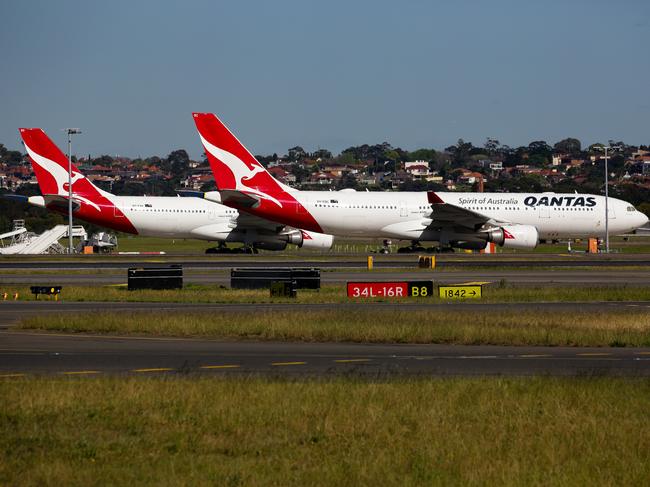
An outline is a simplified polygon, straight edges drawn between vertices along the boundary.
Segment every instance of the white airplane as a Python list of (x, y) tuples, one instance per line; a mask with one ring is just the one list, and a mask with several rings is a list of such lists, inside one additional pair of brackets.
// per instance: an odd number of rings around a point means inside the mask
[[(102, 190), (89, 181), (73, 163), (72, 169), (73, 203), (73, 216), (85, 221), (115, 230), (136, 235), (172, 238), (189, 238), (220, 242), (242, 242), (249, 249), (283, 250), (289, 242), (303, 248), (330, 249), (334, 237), (316, 232), (289, 228), (284, 224), (253, 216), (204, 199), (182, 197), (117, 196)], [(27, 199), (28, 203), (64, 214), (68, 214), (68, 159), (41, 128), (20, 128), (20, 133), (29, 156), (43, 196), (32, 196)]]
[[(605, 233), (605, 200), (603, 196), (586, 194), (526, 193), (400, 192), (357, 192), (347, 189), (339, 191), (298, 191), (275, 180), (213, 113), (193, 113), (194, 120), (217, 183), (218, 192), (205, 197), (256, 216), (313, 231), (345, 236), (403, 239), (415, 242), (434, 241), (444, 248), (484, 249), (489, 242), (514, 249), (533, 249), (543, 239), (603, 237)], [(648, 218), (625, 201), (609, 197), (609, 233), (613, 235), (631, 232), (647, 222)]]

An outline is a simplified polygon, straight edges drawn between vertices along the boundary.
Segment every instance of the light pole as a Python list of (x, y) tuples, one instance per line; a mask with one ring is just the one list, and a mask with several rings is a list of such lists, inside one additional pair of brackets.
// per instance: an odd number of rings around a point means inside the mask
[(596, 147), (596, 149), (604, 149), (605, 173), (605, 222), (606, 244), (606, 253), (609, 253), (610, 250), (609, 245), (609, 238), (608, 221), (609, 217), (608, 208), (608, 150), (617, 150), (621, 148), (618, 146), (604, 146), (600, 147)]
[(68, 146), (68, 183), (69, 187), (68, 192), (68, 224), (69, 242), (68, 253), (72, 254), (74, 250), (73, 247), (73, 235), (72, 233), (73, 221), (72, 198), (73, 200), (72, 177), (71, 145), (71, 136), (75, 134), (82, 134), (81, 130), (78, 128), (67, 128), (63, 130), (67, 133), (68, 139), (67, 138)]

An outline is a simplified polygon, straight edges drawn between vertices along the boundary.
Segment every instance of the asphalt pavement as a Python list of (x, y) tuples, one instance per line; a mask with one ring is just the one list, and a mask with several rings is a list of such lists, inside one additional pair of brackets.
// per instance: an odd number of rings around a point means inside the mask
[[(573, 376), (617, 375), (650, 376), (650, 349), (614, 348), (527, 347), (330, 343), (223, 342), (214, 340), (28, 332), (13, 327), (23, 316), (69, 312), (111, 312), (158, 311), (176, 313), (203, 311), (219, 319), (226, 319), (229, 312), (273, 310), (283, 311), (290, 310), (356, 309), (370, 306), (362, 303), (336, 304), (274, 304), (258, 305), (252, 310), (250, 305), (160, 303), (16, 302), (0, 303), (0, 378), (12, 378), (38, 374), (88, 376), (112, 374), (252, 374), (319, 377), (343, 374), (377, 378), (401, 375), (431, 376), (464, 375), (565, 375)], [(476, 311), (478, 315), (506, 309), (514, 309), (568, 313), (587, 310), (650, 310), (650, 301), (644, 302), (477, 304), (402, 304), (380, 303), (370, 305), (375, 309), (452, 309)]]
[[(519, 347), (329, 343), (222, 342), (202, 339), (100, 336), (26, 332), (13, 327), (22, 317), (41, 314), (109, 312), (117, 314), (138, 311), (160, 311), (172, 313), (203, 311), (222, 320), (231, 312), (285, 311), (296, 310), (311, 311), (333, 309), (354, 310), (362, 308), (416, 310), (472, 310), (478, 315), (503, 310), (514, 310), (570, 314), (581, 311), (650, 310), (650, 295), (647, 301), (627, 302), (545, 303), (429, 303), (421, 301), (411, 303), (267, 304), (211, 304), (104, 302), (0, 301), (0, 379), (39, 374), (93, 376), (107, 374), (243, 374), (322, 376), (348, 374), (375, 377), (398, 375), (444, 376), (449, 375), (650, 375), (650, 349), (604, 348)], [(377, 259), (375, 271), (367, 271), (365, 260), (294, 260), (252, 261), (241, 258), (229, 260), (174, 260), (185, 268), (185, 283), (229, 285), (229, 268), (246, 266), (297, 267), (320, 267), (323, 284), (353, 281), (432, 280), (442, 284), (458, 284), (475, 281), (524, 285), (569, 286), (598, 285), (650, 285), (650, 258), (642, 256), (577, 258), (560, 256), (530, 261), (521, 258), (479, 259), (459, 259), (452, 270), (440, 264), (435, 270), (416, 269), (413, 259), (386, 257)], [(170, 260), (155, 262), (148, 258), (137, 261), (108, 258), (96, 262), (79, 259), (72, 261), (16, 259), (0, 259), (0, 290), (11, 291), (11, 284), (50, 285), (93, 285), (126, 283), (126, 267), (168, 265)]]
[(335, 343), (220, 342), (211, 340), (52, 334), (4, 331), (0, 333), (0, 379), (37, 375), (97, 376), (110, 374), (127, 375), (160, 375), (239, 374), (250, 375), (324, 377), (341, 375), (367, 377), (379, 379), (395, 376), (455, 376), (496, 375), (519, 376), (539, 375), (576, 376), (650, 376), (650, 350), (626, 348), (508, 347), (498, 346), (402, 345)]

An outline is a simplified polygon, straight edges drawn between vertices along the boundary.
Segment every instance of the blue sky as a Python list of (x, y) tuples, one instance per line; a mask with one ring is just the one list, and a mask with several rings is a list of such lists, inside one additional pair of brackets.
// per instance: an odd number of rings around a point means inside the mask
[(650, 1), (462, 1), (227, 1), (62, 1), (7, 0), (0, 3), (0, 61), (0, 142), (12, 149), (19, 149), (18, 126), (42, 126), (59, 145), (64, 145), (63, 127), (81, 127), (84, 133), (74, 139), (74, 153), (135, 156), (163, 155), (183, 147), (195, 158), (202, 153), (190, 111), (214, 111), (253, 153), (283, 153), (297, 143), (309, 151), (322, 147), (337, 153), (350, 145), (387, 142), (408, 150), (426, 147), (442, 149), (461, 138), (481, 146), (489, 136), (514, 147), (542, 139), (552, 144), (571, 135), (586, 144), (614, 139), (633, 144), (650, 144)]

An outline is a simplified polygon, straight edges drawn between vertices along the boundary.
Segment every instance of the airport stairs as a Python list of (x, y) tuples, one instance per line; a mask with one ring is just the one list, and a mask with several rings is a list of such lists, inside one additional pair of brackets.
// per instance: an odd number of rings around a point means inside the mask
[[(0, 254), (33, 254), (56, 253), (66, 253), (66, 248), (59, 244), (59, 240), (68, 236), (68, 225), (58, 225), (53, 228), (39, 235), (30, 234), (24, 227), (15, 229), (11, 232), (0, 235), (0, 241), (6, 234), (6, 238), (12, 238), (12, 244), (4, 247), (0, 247)], [(72, 231), (73, 237), (79, 237), (85, 240), (88, 236), (83, 226), (73, 226)], [(18, 239), (15, 237), (23, 237)]]
[(0, 234), (0, 240), (4, 240), (5, 239), (10, 238), (13, 240), (20, 235), (21, 235), (27, 232), (27, 229), (24, 227), (20, 227), (22, 228), (19, 228), (3, 234)]

